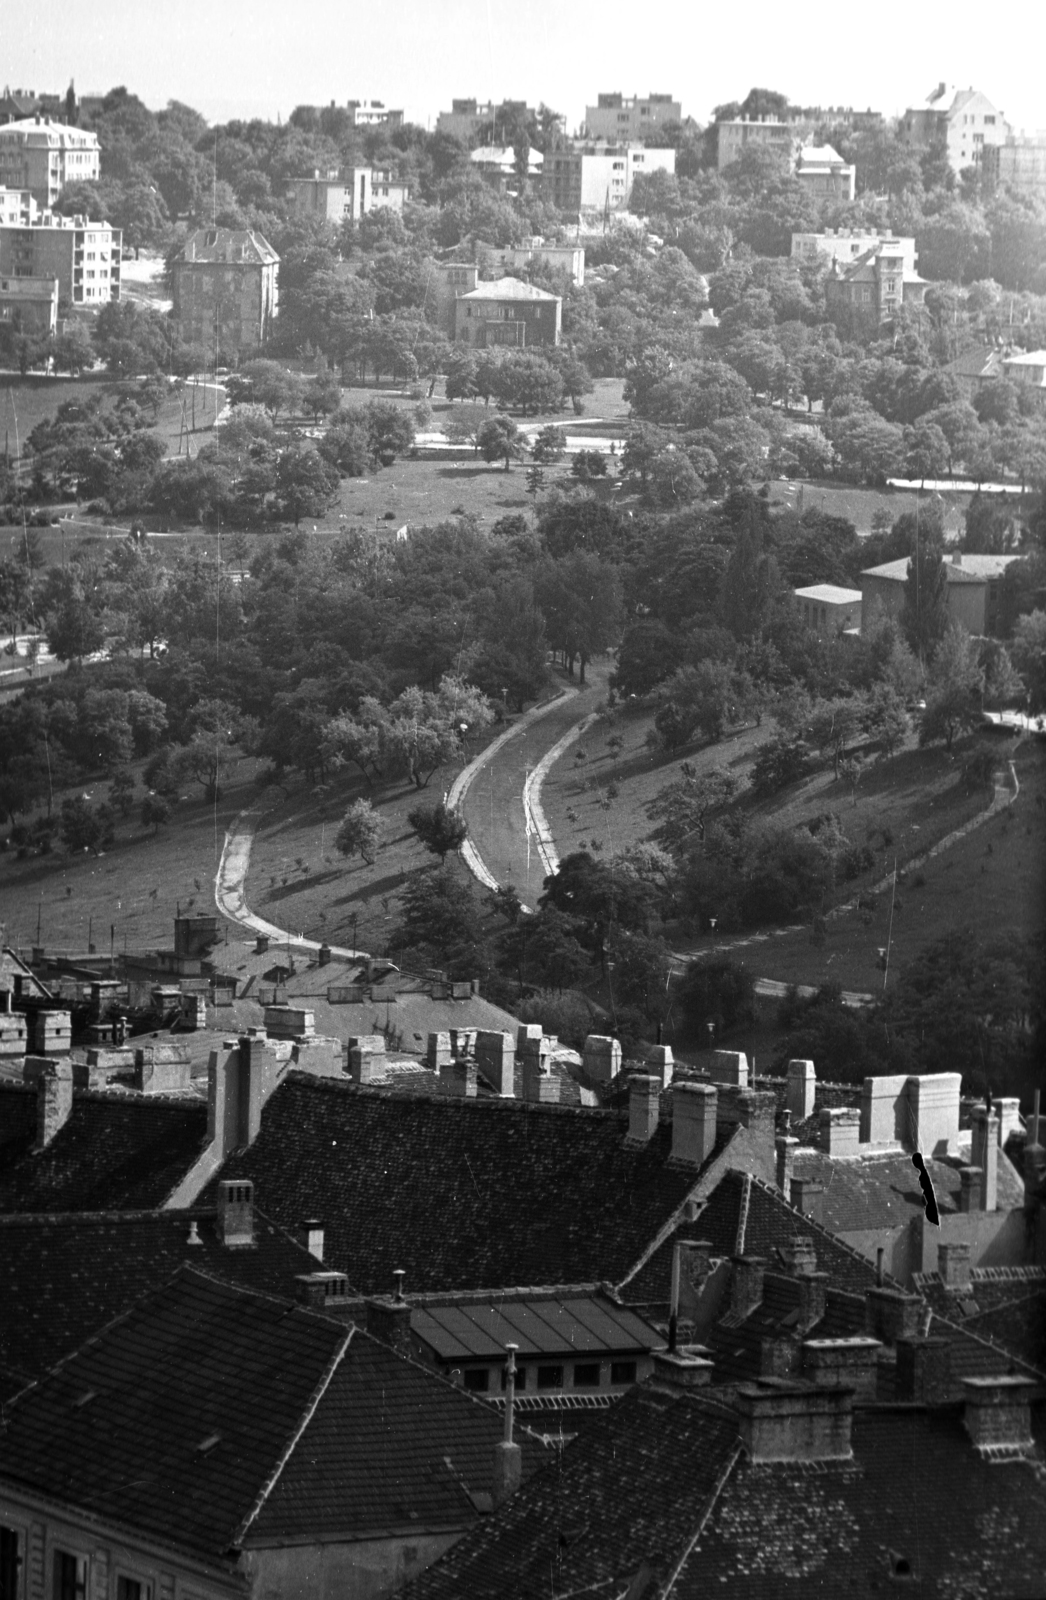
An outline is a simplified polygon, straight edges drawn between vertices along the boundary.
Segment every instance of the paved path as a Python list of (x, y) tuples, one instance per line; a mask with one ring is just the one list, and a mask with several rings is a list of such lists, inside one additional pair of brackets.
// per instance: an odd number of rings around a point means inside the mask
[[(261, 807), (249, 807), (237, 815), (226, 835), (215, 881), (215, 899), (218, 910), (231, 921), (248, 930), (268, 935), (282, 947), (316, 951), (321, 947), (320, 942), (293, 934), (250, 911), (246, 899), (246, 882), (254, 833), (261, 814)], [(346, 947), (330, 946), (332, 954), (345, 958), (366, 957), (368, 953)]]

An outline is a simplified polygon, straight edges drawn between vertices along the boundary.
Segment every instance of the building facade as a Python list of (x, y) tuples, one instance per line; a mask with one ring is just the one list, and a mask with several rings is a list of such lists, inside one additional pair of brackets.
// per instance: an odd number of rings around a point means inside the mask
[(738, 160), (750, 145), (758, 145), (775, 151), (791, 165), (801, 142), (801, 135), (794, 124), (769, 116), (763, 117), (730, 119), (715, 123), (717, 169), (721, 171)]
[[(845, 267), (853, 264), (868, 252), (876, 250), (886, 239), (878, 232), (864, 232), (841, 228), (837, 230), (827, 229), (820, 233), (793, 233), (791, 237), (791, 258), (796, 261), (814, 263), (819, 259)], [(899, 246), (903, 255), (905, 270), (912, 274), (916, 271), (917, 261), (914, 238), (898, 238), (890, 242)]]
[(478, 348), (501, 346), (515, 348), (558, 345), (560, 341), (562, 302), (560, 297), (511, 277), (480, 284), (455, 299), (454, 338)]
[(478, 135), (480, 130), (489, 124), (496, 126), (498, 115), (512, 115), (517, 122), (529, 124), (536, 119), (537, 112), (524, 102), (506, 101), (481, 103), (474, 99), (452, 99), (451, 111), (438, 113), (436, 124), (436, 131), (455, 138), (466, 144), (472, 143)]
[(862, 592), (832, 584), (819, 584), (794, 590), (805, 625), (825, 638), (842, 633), (860, 633)]
[(0, 226), (28, 226), (38, 220), (39, 210), (29, 189), (0, 188)]
[[(945, 606), (950, 620), (960, 623), (973, 637), (1000, 636), (1004, 620), (1002, 597), (1003, 578), (1008, 565), (1019, 558), (1015, 555), (963, 554), (955, 551), (946, 558)], [(862, 615), (866, 625), (876, 610), (887, 617), (898, 617), (904, 608), (909, 561), (903, 558), (861, 572)]]
[(12, 122), (0, 127), (0, 186), (30, 190), (37, 205), (43, 209), (52, 207), (66, 183), (98, 180), (100, 173), (100, 149), (98, 135), (92, 132), (37, 116)]
[(849, 202), (854, 200), (856, 168), (853, 164), (846, 163), (834, 148), (827, 146), (804, 146), (800, 151), (794, 175), (804, 192), (815, 198)]
[(373, 209), (389, 209), (401, 212), (409, 194), (407, 188), (397, 183), (391, 170), (359, 166), (342, 169), (330, 169), (325, 174), (316, 169), (310, 177), (291, 180), (287, 193), (297, 211), (318, 217), (337, 226), (346, 221), (357, 221)]
[[(518, 191), (521, 181), (516, 150), (512, 146), (485, 145), (475, 148), (470, 154), (471, 169), (502, 193)], [(544, 162), (542, 152), (528, 147), (526, 178), (536, 182), (541, 180)]]
[(1008, 137), (1004, 143), (985, 147), (984, 156), (984, 171), (996, 183), (1002, 183), (1025, 194), (1046, 196), (1046, 132), (1029, 137)]
[(523, 239), (519, 246), (496, 249), (492, 247), (478, 247), (485, 263), (488, 259), (503, 272), (511, 272), (536, 261), (544, 263), (557, 273), (565, 275), (577, 287), (583, 286), (585, 273), (585, 252), (583, 247), (574, 245), (556, 245), (547, 243), (538, 236)]
[(122, 248), (122, 233), (104, 223), (92, 222), (81, 216), (63, 217), (46, 213), (39, 222), (28, 226), (0, 226), (0, 276), (11, 279), (57, 279), (59, 299), (84, 307), (98, 307), (120, 298), (120, 275)]
[(682, 106), (668, 94), (651, 94), (645, 97), (626, 97), (619, 93), (602, 93), (597, 96), (597, 104), (586, 108), (584, 127), (585, 136), (591, 139), (603, 139), (618, 142), (640, 140), (667, 123), (679, 123), (682, 119)]
[(173, 309), (183, 341), (211, 347), (215, 341), (227, 350), (244, 351), (264, 346), (278, 311), (278, 255), (260, 234), (246, 230), (200, 229), (191, 235), (173, 268)]
[(628, 206), (635, 177), (659, 171), (675, 174), (675, 149), (624, 144), (616, 145), (591, 144), (550, 153), (545, 164), (544, 195), (558, 210), (573, 216), (585, 210), (612, 211), (624, 209)]
[(883, 239), (847, 267), (834, 260), (825, 283), (827, 307), (831, 311), (845, 311), (856, 321), (867, 328), (872, 329), (894, 318), (903, 306), (922, 305), (927, 284), (909, 263), (913, 259), (906, 247), (910, 241)]
[(38, 338), (48, 338), (56, 332), (59, 295), (58, 279), (51, 277), (6, 278), (0, 275), (0, 328), (14, 336), (23, 334)]
[(1005, 356), (1002, 361), (1003, 375), (1011, 382), (1018, 385), (1023, 389), (1031, 391), (1040, 403), (1046, 403), (1046, 350), (1040, 350)]
[(354, 127), (373, 127), (378, 126), (397, 127), (402, 126), (404, 119), (403, 109), (396, 110), (388, 108), (381, 100), (349, 100), (346, 105)]
[(945, 153), (952, 170), (957, 173), (968, 167), (981, 167), (987, 149), (1005, 144), (1010, 131), (1002, 111), (980, 91), (973, 88), (957, 89), (942, 82), (931, 94), (923, 106), (906, 110), (898, 125), (899, 138), (917, 152), (927, 152), (938, 147)]

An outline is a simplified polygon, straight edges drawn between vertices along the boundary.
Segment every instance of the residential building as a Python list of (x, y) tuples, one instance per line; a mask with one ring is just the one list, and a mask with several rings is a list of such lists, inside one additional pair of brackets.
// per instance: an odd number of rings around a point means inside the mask
[(97, 180), (100, 172), (100, 149), (98, 135), (94, 132), (54, 121), (38, 114), (0, 126), (0, 186), (30, 190), (38, 206), (43, 209), (52, 208), (66, 183)]
[(457, 261), (433, 263), (427, 287), (426, 312), (430, 319), (443, 330), (448, 337), (453, 338), (455, 331), (455, 305), (457, 297), (476, 289), (479, 279), (479, 268), (476, 263)]
[(1015, 353), (1002, 357), (1003, 376), (1011, 382), (1034, 393), (1037, 400), (1041, 403), (1046, 402), (1046, 350), (1042, 349), (1036, 351)]
[(583, 133), (587, 139), (617, 142), (630, 142), (643, 139), (667, 123), (679, 123), (682, 119), (682, 106), (668, 94), (651, 94), (645, 97), (626, 97), (617, 92), (598, 94), (596, 107), (586, 107)]
[(278, 310), (278, 255), (261, 235), (253, 231), (213, 228), (194, 231), (173, 266), (173, 310), (183, 341), (237, 352), (253, 350), (265, 345)]
[(860, 633), (862, 591), (831, 584), (819, 584), (794, 590), (805, 625), (823, 637), (833, 637), (843, 633)]
[(720, 171), (737, 161), (748, 147), (756, 145), (773, 150), (781, 156), (790, 169), (794, 166), (795, 156), (802, 143), (802, 137), (794, 124), (775, 117), (766, 116), (753, 118), (745, 117), (721, 121), (714, 124), (717, 167)]
[(59, 284), (57, 278), (43, 277), (0, 277), (0, 334), (9, 332), (13, 335), (25, 334), (37, 338), (48, 338), (56, 333), (59, 296)]
[(1003, 375), (1003, 351), (989, 346), (978, 346), (964, 353), (946, 365), (945, 370), (956, 379), (966, 397), (972, 400), (983, 384), (995, 381)]
[(968, 167), (981, 167), (986, 148), (1004, 144), (1010, 131), (1003, 113), (980, 91), (973, 88), (957, 89), (942, 82), (929, 96), (923, 106), (906, 110), (898, 125), (898, 137), (917, 152), (922, 153), (937, 149), (946, 155), (950, 166), (956, 174)]
[(60, 300), (88, 308), (95, 308), (120, 298), (122, 233), (105, 223), (91, 221), (82, 216), (67, 217), (45, 211), (39, 221), (26, 226), (0, 226), (0, 276), (13, 279), (55, 278), (58, 282)]
[(818, 146), (805, 145), (800, 149), (795, 170), (795, 178), (804, 192), (814, 198), (847, 202), (854, 201), (856, 166), (844, 162), (841, 156), (830, 145)]
[(346, 221), (357, 221), (373, 209), (389, 209), (401, 212), (409, 193), (405, 186), (398, 184), (391, 170), (362, 166), (328, 170), (324, 175), (316, 168), (311, 177), (291, 180), (287, 193), (297, 211), (316, 216), (337, 226)]
[[(518, 189), (521, 181), (517, 154), (513, 146), (483, 145), (471, 150), (470, 161), (474, 171), (503, 193), (514, 192)], [(544, 161), (542, 153), (532, 148), (528, 148), (526, 177), (533, 182), (541, 179)]]
[(1046, 131), (1030, 136), (1008, 136), (1003, 143), (984, 147), (983, 166), (985, 175), (998, 184), (1003, 184), (1021, 193), (1041, 196), (1046, 195)]
[(585, 144), (566, 150), (554, 150), (546, 159), (543, 196), (560, 211), (573, 217), (584, 211), (612, 212), (629, 206), (634, 177), (660, 171), (675, 173), (675, 149), (627, 144)]
[(524, 267), (534, 261), (540, 261), (566, 277), (577, 287), (584, 286), (585, 252), (583, 247), (577, 245), (548, 243), (540, 236), (525, 238), (517, 247), (497, 248), (479, 243), (476, 248), (484, 263), (503, 273)]
[(346, 103), (353, 127), (368, 127), (385, 126), (391, 128), (402, 126), (404, 119), (404, 111), (389, 109), (381, 100), (351, 100)]
[(453, 137), (468, 145), (473, 144), (481, 129), (492, 124), (496, 141), (498, 115), (511, 116), (515, 123), (531, 124), (536, 120), (537, 111), (523, 102), (510, 101), (481, 103), (474, 99), (452, 99), (451, 112), (439, 112), (436, 122), (436, 131)]
[(456, 297), (454, 338), (479, 348), (497, 345), (517, 348), (558, 345), (560, 340), (562, 304), (561, 297), (512, 277), (504, 277), (488, 283), (478, 283), (474, 289)]
[(833, 260), (825, 283), (826, 303), (830, 311), (844, 313), (862, 326), (872, 330), (895, 317), (903, 306), (920, 306), (923, 302), (927, 285), (910, 263), (913, 259), (907, 247), (911, 240), (880, 239), (875, 245), (844, 267), (837, 258)]
[(0, 188), (0, 226), (27, 226), (38, 221), (39, 209), (29, 189)]
[[(922, 1398), (899, 1405), (881, 1405), (857, 1392), (849, 1374), (866, 1359), (867, 1340), (807, 1341), (817, 1380), (771, 1376), (738, 1384), (729, 1396), (707, 1386), (707, 1360), (687, 1353), (659, 1358), (655, 1379), (623, 1399), (552, 1468), (536, 1474), (490, 1521), (460, 1541), (412, 1584), (408, 1600), (524, 1600), (543, 1588), (555, 1595), (615, 1594), (664, 1600), (752, 1600), (752, 1596), (874, 1595), (905, 1587), (945, 1596), (972, 1588), (1024, 1600), (1040, 1595), (1046, 1552), (1046, 1497), (1042, 1469), (1043, 1408), (1038, 1384), (1017, 1374), (968, 1378), (959, 1405)], [(902, 1358), (921, 1374), (934, 1341), (914, 1338)]]
[[(343, 1276), (321, 1270), (301, 1275), (299, 1303), (246, 1290), (189, 1267), (139, 1302), (5, 1407), (0, 1486), (3, 1574), (20, 1573), (19, 1600), (106, 1593), (127, 1600), (163, 1595), (289, 1600), (305, 1591), (376, 1600), (394, 1592), (501, 1504), (545, 1461), (546, 1448), (524, 1429), (506, 1445), (498, 1412), (397, 1353), (398, 1304), (375, 1299), (366, 1308), (370, 1331), (334, 1314), (347, 1295)], [(233, 1227), (239, 1197), (233, 1184), (224, 1203)]]
[[(791, 259), (813, 264), (821, 260), (844, 267), (854, 264), (857, 260), (886, 242), (887, 237), (878, 232), (861, 231), (841, 228), (837, 230), (829, 228), (820, 233), (793, 233), (791, 237)], [(914, 273), (918, 264), (914, 238), (898, 238), (889, 241), (900, 248), (906, 272)]]
[[(945, 605), (950, 619), (961, 623), (971, 635), (1000, 637), (1003, 623), (1002, 582), (1006, 568), (1018, 556), (971, 554), (950, 551), (945, 558), (946, 579)], [(862, 598), (862, 615), (867, 625), (876, 609), (891, 617), (899, 617), (904, 605), (909, 562), (906, 557), (863, 571), (860, 575)]]

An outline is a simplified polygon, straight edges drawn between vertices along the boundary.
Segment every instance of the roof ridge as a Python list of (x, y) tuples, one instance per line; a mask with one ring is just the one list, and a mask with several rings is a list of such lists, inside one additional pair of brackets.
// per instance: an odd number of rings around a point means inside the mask
[(734, 1471), (743, 1452), (742, 1442), (739, 1437), (734, 1442), (726, 1462), (707, 1498), (691, 1539), (661, 1592), (657, 1600), (668, 1600), (689, 1558), (698, 1542), (721, 1495)]
[(256, 1497), (252, 1507), (237, 1529), (230, 1543), (235, 1547), (242, 1544), (244, 1536), (262, 1509), (306, 1430), (357, 1332), (356, 1324), (349, 1324), (340, 1342), (305, 1407), (297, 1427), (272, 1471)]
[[(773, 1199), (790, 1211), (801, 1217), (804, 1226), (811, 1228), (858, 1261), (871, 1273), (876, 1270), (872, 1262), (859, 1251), (825, 1225), (815, 1219), (797, 1211), (775, 1186), (753, 1174), (749, 1174), (753, 1184), (757, 1185)], [(890, 1274), (883, 1272), (884, 1286), (903, 1290), (903, 1285)]]
[(984, 1348), (991, 1351), (995, 1356), (1005, 1359), (1022, 1368), (1026, 1373), (1034, 1375), (1037, 1379), (1046, 1379), (1046, 1372), (1012, 1352), (1006, 1347), (986, 1338), (963, 1325), (955, 1323), (949, 1318), (933, 1310), (932, 1315), (934, 1321), (942, 1323), (953, 1333), (968, 1338)]
[(428, 1107), (457, 1112), (464, 1110), (473, 1113), (482, 1107), (485, 1112), (511, 1114), (521, 1111), (537, 1114), (585, 1114), (613, 1118), (621, 1125), (627, 1122), (628, 1111), (603, 1105), (595, 1106), (529, 1101), (518, 1098), (432, 1094), (407, 1090), (391, 1097), (381, 1084), (369, 1085), (358, 1084), (351, 1080), (321, 1077), (300, 1068), (290, 1068), (284, 1075), (274, 1094), (290, 1083), (306, 1085), (315, 1090), (372, 1098), (385, 1103), (404, 1104), (413, 1102)]

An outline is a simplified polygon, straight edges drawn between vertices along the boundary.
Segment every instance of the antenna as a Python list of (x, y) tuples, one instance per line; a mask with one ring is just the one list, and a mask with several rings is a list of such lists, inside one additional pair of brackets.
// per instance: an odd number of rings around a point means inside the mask
[(212, 226), (216, 226), (216, 168), (217, 146), (218, 133), (216, 127), (214, 138), (213, 156), (212, 165)]

